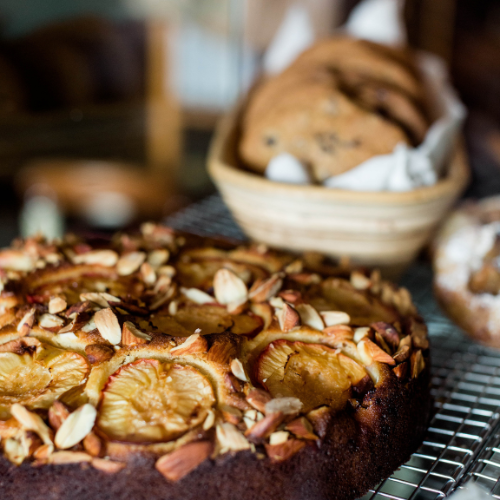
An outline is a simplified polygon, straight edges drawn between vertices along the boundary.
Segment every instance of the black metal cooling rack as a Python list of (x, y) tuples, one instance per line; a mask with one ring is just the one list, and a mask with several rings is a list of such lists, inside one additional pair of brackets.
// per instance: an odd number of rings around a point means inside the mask
[[(428, 324), (432, 345), (432, 391), (435, 401), (435, 413), (423, 443), (407, 462), (375, 489), (363, 496), (361, 500), (436, 500), (444, 498), (470, 481), (474, 481), (492, 493), (495, 498), (500, 498), (500, 352), (475, 344), (463, 335), (457, 327), (442, 315), (433, 297), (431, 283), (431, 270), (426, 265), (416, 265), (409, 270), (402, 282), (411, 292), (418, 308)], [(217, 194), (213, 195), (169, 217), (165, 222), (175, 228), (207, 236), (220, 235), (237, 240), (244, 240), (244, 235)]]

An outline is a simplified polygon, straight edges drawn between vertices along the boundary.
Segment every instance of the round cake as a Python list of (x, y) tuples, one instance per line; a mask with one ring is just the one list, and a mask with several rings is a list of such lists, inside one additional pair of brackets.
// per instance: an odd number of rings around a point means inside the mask
[(36, 238), (20, 240), (0, 253), (0, 447), (0, 488), (3, 500), (105, 500), (169, 500), (209, 498), (249, 500), (356, 499), (406, 461), (423, 439), (430, 410), (428, 340), (426, 326), (418, 315), (407, 290), (384, 281), (376, 271), (370, 273), (339, 266), (314, 253), (298, 256), (272, 251), (262, 245), (237, 246), (174, 232), (166, 227), (146, 223), (139, 234), (118, 234), (110, 241), (89, 241), (70, 235), (55, 243)]
[(436, 242), (434, 261), (435, 278), (434, 285), (436, 295), (445, 312), (461, 327), (477, 341), (496, 347), (500, 347), (500, 197), (496, 196), (474, 203), (469, 202), (452, 214), (441, 230)]

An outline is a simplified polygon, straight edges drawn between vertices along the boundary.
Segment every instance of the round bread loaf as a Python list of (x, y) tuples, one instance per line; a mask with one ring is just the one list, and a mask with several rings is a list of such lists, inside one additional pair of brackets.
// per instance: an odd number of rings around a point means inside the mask
[(134, 499), (194, 499), (203, 496), (224, 499), (355, 499), (406, 461), (422, 440), (430, 411), (428, 333), (406, 290), (381, 280), (377, 271), (370, 274), (332, 265), (314, 253), (296, 257), (255, 245), (237, 247), (172, 232), (169, 228), (145, 224), (140, 235), (117, 235), (111, 243), (91, 242), (68, 236), (58, 244), (30, 238), (0, 252), (1, 281), (0, 352), (0, 478), (3, 500), (35, 498), (67, 500)]
[(435, 272), (434, 285), (436, 295), (445, 312), (474, 339), (482, 343), (500, 348), (500, 261), (500, 197), (496, 196), (474, 203), (468, 203), (451, 215), (441, 230), (437, 238), (434, 258), (434, 268)]
[(364, 41), (341, 37), (320, 42), (304, 53), (287, 69), (281, 74), (263, 81), (251, 94), (242, 119), (239, 152), (243, 163), (250, 169), (263, 173), (271, 159), (281, 153), (292, 153), (309, 168), (315, 181), (322, 182), (327, 178), (347, 171), (373, 156), (391, 153), (398, 143), (417, 145), (424, 139), (429, 123), (422, 84), (410, 54)]

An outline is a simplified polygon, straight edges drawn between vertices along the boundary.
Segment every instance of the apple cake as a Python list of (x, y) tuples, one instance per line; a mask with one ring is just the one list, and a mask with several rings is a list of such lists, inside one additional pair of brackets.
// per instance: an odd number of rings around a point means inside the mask
[(292, 154), (310, 168), (312, 177), (318, 182), (347, 171), (376, 155), (391, 154), (398, 143), (416, 146), (424, 139), (431, 120), (426, 94), (420, 73), (411, 52), (344, 36), (337, 36), (317, 43), (302, 54), (282, 73), (266, 79), (252, 91), (242, 116), (239, 152), (242, 162), (250, 169), (262, 174), (273, 157), (283, 153)]
[(0, 487), (2, 500), (105, 500), (191, 500), (205, 498), (250, 500), (353, 499), (363, 494), (403, 463), (423, 440), (430, 409), (429, 382), (429, 345), (426, 326), (416, 311), (408, 291), (382, 280), (377, 270), (370, 273), (338, 266), (315, 253), (293, 256), (255, 244), (238, 246), (179, 233), (147, 222), (138, 234), (118, 234), (110, 240), (86, 240), (70, 235), (55, 243), (36, 238), (15, 241), (11, 247), (0, 252), (0, 448)]
[(454, 212), (444, 225), (437, 239), (434, 258), (434, 287), (437, 298), (446, 313), (473, 338), (482, 343), (500, 348), (500, 196), (494, 196), (475, 203), (469, 202)]

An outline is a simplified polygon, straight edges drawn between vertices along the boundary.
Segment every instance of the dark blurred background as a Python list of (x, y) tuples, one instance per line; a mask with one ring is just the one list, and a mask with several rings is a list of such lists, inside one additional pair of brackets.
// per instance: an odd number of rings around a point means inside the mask
[[(291, 4), (301, 4), (307, 8), (316, 34), (323, 37), (342, 24), (358, 0), (173, 0), (74, 0), (65, 3), (58, 0), (0, 0), (0, 245), (6, 245), (19, 233), (27, 234), (40, 229), (52, 236), (64, 230), (108, 231), (133, 225), (147, 218), (159, 219), (214, 190), (205, 172), (205, 158), (216, 121), (231, 108), (259, 72), (261, 58)], [(496, 0), (406, 0), (405, 17), (410, 45), (441, 55), (449, 65), (454, 83), (469, 110), (465, 138), (473, 171), (473, 182), (466, 195), (476, 197), (500, 192), (500, 2)]]

